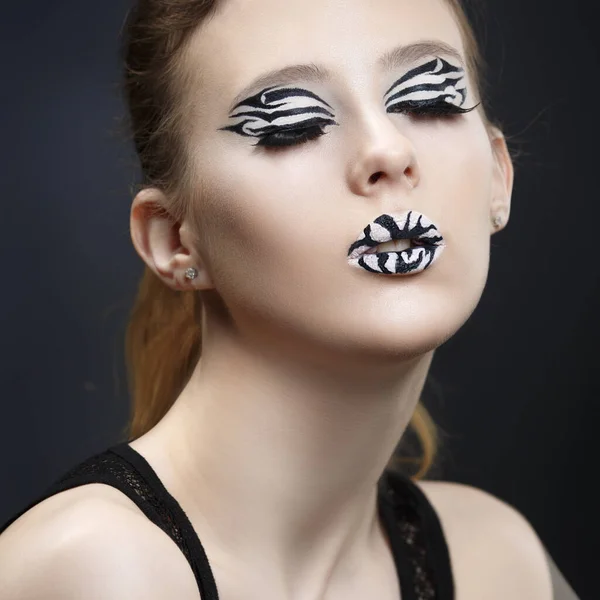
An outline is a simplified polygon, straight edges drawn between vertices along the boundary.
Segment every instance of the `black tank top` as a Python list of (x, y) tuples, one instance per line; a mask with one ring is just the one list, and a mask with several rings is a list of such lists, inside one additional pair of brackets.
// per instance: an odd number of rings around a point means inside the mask
[[(45, 499), (64, 490), (91, 483), (103, 483), (113, 486), (129, 497), (149, 519), (171, 537), (188, 560), (195, 577), (202, 600), (218, 600), (217, 588), (207, 555), (186, 514), (175, 499), (166, 489), (146, 459), (125, 441), (90, 457), (69, 470), (38, 497), (2, 526), (0, 534), (26, 511)], [(378, 508), (382, 523), (389, 538), (398, 576), (402, 600), (454, 600), (454, 585), (448, 548), (437, 514), (419, 487), (406, 476), (387, 470), (378, 482)]]

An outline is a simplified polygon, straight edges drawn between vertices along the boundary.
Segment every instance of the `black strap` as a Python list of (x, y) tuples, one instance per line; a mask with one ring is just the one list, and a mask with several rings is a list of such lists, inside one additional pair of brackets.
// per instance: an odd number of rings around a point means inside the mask
[[(108, 451), (114, 453), (129, 463), (143, 478), (154, 496), (148, 499), (151, 504), (156, 503), (160, 506), (161, 517), (158, 523), (153, 517), (151, 513), (146, 513), (153, 521), (161, 526), (173, 538), (185, 555), (193, 571), (201, 596), (202, 600), (218, 600), (218, 592), (209, 561), (203, 546), (189, 519), (175, 498), (168, 492), (155, 472), (145, 458), (131, 447), (126, 441), (111, 447)], [(132, 498), (145, 513), (149, 504)], [(181, 536), (173, 536), (173, 524), (176, 524), (181, 532)], [(165, 511), (167, 515), (167, 524), (164, 520)]]
[(398, 524), (398, 514), (394, 507), (386, 496), (387, 490), (382, 488), (378, 497), (378, 503), (379, 511), (382, 521), (390, 542), (400, 588), (402, 600), (419, 600), (415, 593), (413, 571), (409, 559), (408, 551), (405, 542)]
[(399, 536), (403, 543), (401, 549), (406, 555), (411, 566), (411, 592), (407, 591), (407, 597), (417, 600), (455, 600), (455, 588), (449, 551), (440, 521), (435, 510), (424, 493), (408, 476), (392, 471), (387, 471), (382, 478), (383, 491), (382, 498), (392, 509), (387, 513), (392, 515), (391, 532)]
[(0, 534), (22, 515), (34, 506), (51, 496), (63, 491), (91, 483), (101, 483), (109, 485), (119, 490), (132, 500), (148, 518), (172, 538), (186, 557), (194, 574), (202, 600), (219, 600), (215, 581), (205, 551), (186, 514), (170, 493), (166, 489), (145, 458), (126, 443), (122, 442), (79, 463), (64, 474), (41, 494), (9, 519), (0, 529)]

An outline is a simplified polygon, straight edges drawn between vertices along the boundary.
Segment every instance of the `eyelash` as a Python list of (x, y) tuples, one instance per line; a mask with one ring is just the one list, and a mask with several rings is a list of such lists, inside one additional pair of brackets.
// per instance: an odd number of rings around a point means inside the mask
[[(266, 148), (282, 148), (300, 145), (324, 135), (323, 126), (316, 125), (312, 125), (308, 127), (284, 130), (260, 137), (258, 142), (253, 146), (258, 146)], [(477, 105), (469, 109), (464, 109), (451, 104), (447, 102), (423, 103), (419, 103), (411, 101), (405, 101), (395, 105), (396, 110), (388, 111), (393, 114), (410, 114), (417, 117), (423, 117), (447, 119), (451, 119), (458, 115), (466, 113), (475, 109)]]

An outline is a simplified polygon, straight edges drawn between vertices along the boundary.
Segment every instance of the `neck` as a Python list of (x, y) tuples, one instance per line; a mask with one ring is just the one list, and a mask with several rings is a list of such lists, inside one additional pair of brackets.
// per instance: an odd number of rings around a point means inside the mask
[(169, 456), (170, 486), (193, 523), (204, 523), (214, 543), (254, 573), (277, 574), (286, 590), (315, 590), (332, 578), (335, 572), (347, 573), (381, 548), (381, 532), (377, 514), (377, 482), (404, 432), (418, 403), (434, 351), (386, 368), (364, 364), (341, 373), (285, 358), (281, 353), (259, 352), (222, 339), (218, 344), (203, 344), (203, 355), (184, 390), (166, 416), (146, 435)]

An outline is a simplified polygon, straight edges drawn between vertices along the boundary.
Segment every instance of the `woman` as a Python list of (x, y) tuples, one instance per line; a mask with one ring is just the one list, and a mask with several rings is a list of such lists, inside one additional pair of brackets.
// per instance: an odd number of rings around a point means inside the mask
[[(132, 242), (147, 266), (128, 334), (135, 410), (126, 442), (80, 464), (6, 526), (0, 541), (0, 587), (6, 600), (41, 598), (248, 599), (526, 599), (575, 598), (527, 521), (515, 509), (483, 491), (464, 485), (422, 480), (436, 447), (432, 426), (419, 400), (435, 350), (463, 326), (477, 305), (486, 282), (491, 235), (507, 225), (514, 171), (502, 131), (490, 123), (479, 98), (477, 46), (457, 0), (303, 0), (302, 4), (268, 0), (140, 0), (127, 21), (125, 90), (145, 182), (131, 205)], [(399, 440), (412, 422), (428, 452), (415, 480), (386, 469)]]

